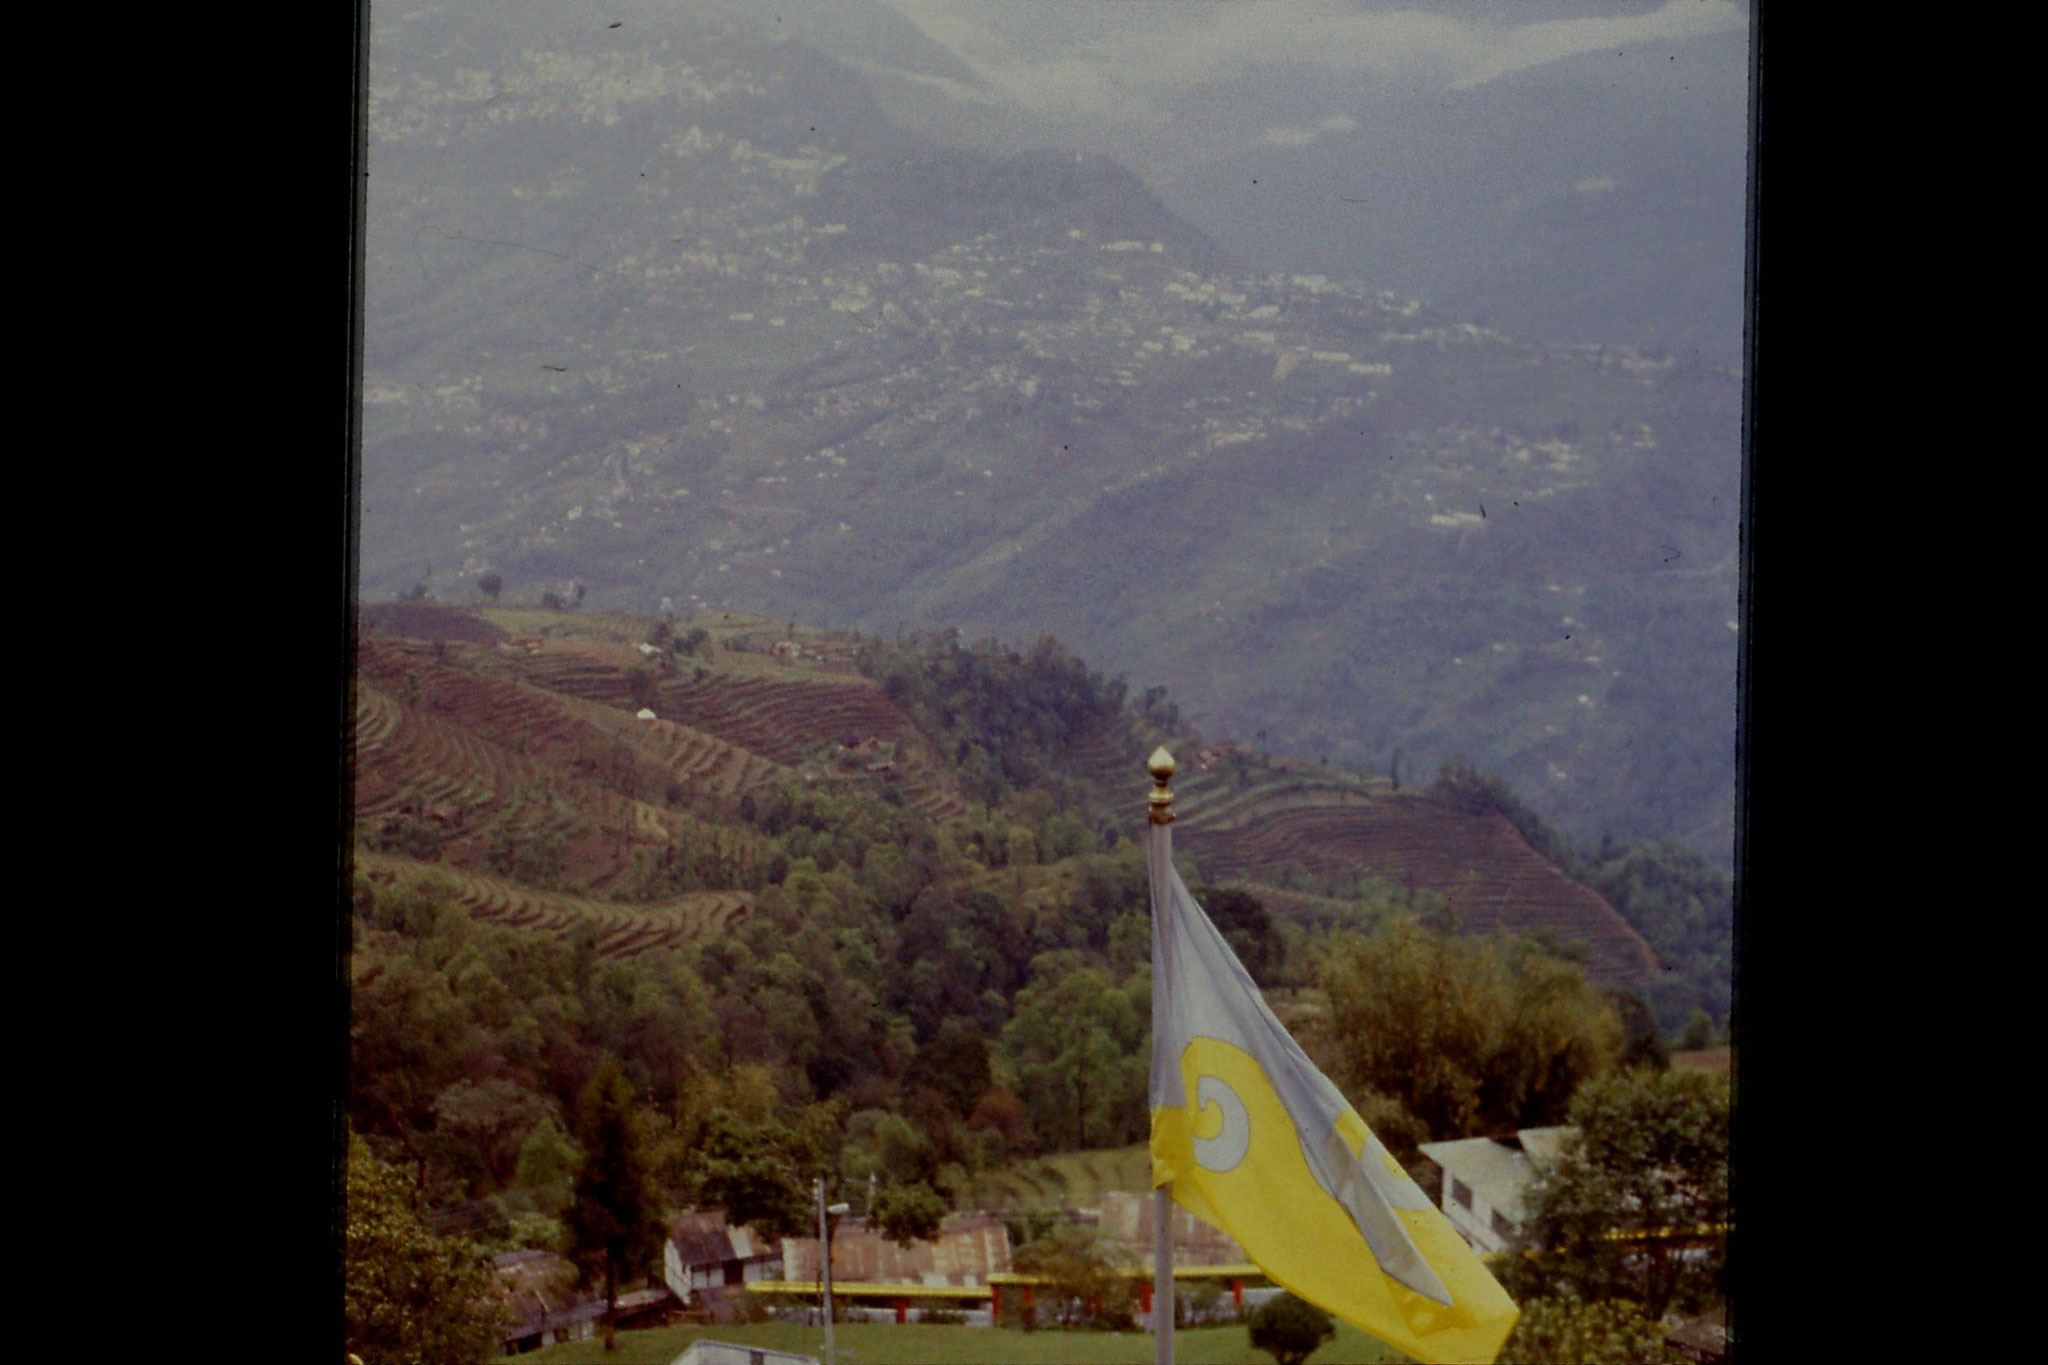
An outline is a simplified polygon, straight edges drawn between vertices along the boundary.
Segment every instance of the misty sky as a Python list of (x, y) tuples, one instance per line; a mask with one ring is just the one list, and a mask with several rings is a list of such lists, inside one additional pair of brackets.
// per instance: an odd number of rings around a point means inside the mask
[(1142, 124), (1168, 121), (1182, 102), (1201, 97), (1205, 88), (1292, 64), (1343, 74), (1379, 91), (1416, 96), (1473, 86), (1580, 54), (1672, 44), (1696, 37), (1747, 30), (1746, 11), (1732, 0), (1665, 0), (1664, 4), (1469, 0), (1429, 4), (1331, 4), (1324, 0), (1242, 0), (1232, 3), (1168, 0), (1106, 4), (1093, 0), (884, 0), (1011, 99), (1040, 110), (1082, 109)]
[[(900, 81), (946, 95), (963, 141), (977, 138), (968, 110), (1001, 119), (1028, 122), (1020, 139), (1106, 152), (1131, 167), (1173, 208), (1258, 269), (1318, 270), (1380, 282), (1465, 315), (1487, 314), (1520, 334), (1559, 340), (1657, 341), (1701, 349), (1714, 362), (1734, 363), (1739, 345), (1748, 132), (1748, 11), (1734, 0), (1381, 4), (1246, 0), (1236, 3), (1097, 3), (1093, 0), (886, 0), (959, 63), (954, 74), (899, 70)], [(945, 137), (946, 115), (922, 126)]]

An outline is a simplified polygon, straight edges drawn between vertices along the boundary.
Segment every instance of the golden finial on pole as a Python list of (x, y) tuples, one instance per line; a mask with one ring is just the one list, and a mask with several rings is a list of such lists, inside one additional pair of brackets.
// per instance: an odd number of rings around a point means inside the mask
[(1170, 808), (1175, 796), (1167, 785), (1176, 770), (1175, 760), (1163, 745), (1155, 749), (1146, 764), (1155, 786), (1149, 797), (1148, 821), (1155, 825), (1171, 824), (1175, 816)]
[[(1166, 972), (1166, 965), (1158, 960), (1167, 906), (1167, 888), (1172, 879), (1171, 852), (1174, 795), (1168, 785), (1177, 767), (1171, 753), (1161, 744), (1146, 762), (1155, 786), (1149, 795), (1147, 844), (1148, 878), (1154, 925), (1154, 972)], [(1174, 1303), (1172, 1197), (1170, 1182), (1154, 1187), (1152, 1201), (1153, 1279), (1152, 1327), (1155, 1344), (1154, 1365), (1174, 1365)], [(1153, 994), (1154, 1038), (1162, 1037), (1161, 1013), (1165, 1000), (1163, 983)]]

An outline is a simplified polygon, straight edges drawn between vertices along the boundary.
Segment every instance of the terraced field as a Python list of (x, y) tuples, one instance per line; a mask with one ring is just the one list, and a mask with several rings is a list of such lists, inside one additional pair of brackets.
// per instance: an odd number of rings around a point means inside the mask
[(1360, 792), (1308, 793), (1275, 786), (1268, 797), (1237, 803), (1204, 818), (1193, 813), (1176, 824), (1176, 852), (1187, 852), (1211, 878), (1257, 880), (1291, 863), (1328, 876), (1370, 875), (1394, 885), (1442, 893), (1456, 923), (1470, 932), (1549, 930), (1562, 940), (1586, 943), (1588, 975), (1605, 986), (1640, 988), (1658, 967), (1652, 947), (1596, 893), (1574, 881), (1532, 849), (1510, 821), (1493, 808), (1423, 792), (1384, 793), (1375, 798)]
[(1269, 819), (1291, 810), (1315, 810), (1363, 806), (1392, 795), (1388, 783), (1299, 764), (1275, 764), (1263, 767), (1241, 763), (1175, 780), (1176, 830), (1221, 833), (1240, 830), (1252, 822)]
[(573, 699), (566, 704), (584, 714), (587, 721), (615, 739), (622, 740), (653, 761), (668, 779), (723, 797), (734, 797), (799, 775), (794, 768), (680, 722), (666, 719), (644, 720), (624, 711)]
[(628, 905), (528, 887), (505, 879), (395, 855), (358, 851), (357, 866), (374, 884), (389, 886), (411, 877), (435, 879), (478, 920), (565, 937), (584, 924), (596, 927), (595, 952), (601, 958), (615, 958), (664, 947), (673, 947), (712, 935), (746, 917), (752, 901), (744, 892), (694, 893), (647, 905)]
[(1096, 822), (1106, 822), (1135, 836), (1142, 829), (1145, 794), (1151, 785), (1144, 768), (1145, 757), (1159, 742), (1158, 736), (1149, 736), (1141, 726), (1121, 717), (1101, 724), (1067, 751), (1061, 769), (1076, 782)]
[[(650, 870), (690, 843), (749, 866), (759, 837), (736, 819), (740, 798), (769, 785), (829, 772), (947, 823), (980, 815), (915, 725), (873, 681), (837, 668), (851, 660), (852, 641), (831, 641), (846, 658), (785, 660), (762, 652), (788, 631), (782, 622), (715, 620), (711, 650), (652, 664), (638, 646), (643, 620), (562, 614), (475, 613), (474, 629), (449, 609), (392, 616), (359, 642), (356, 811), (360, 828), (373, 833), (407, 821), (430, 826), (444, 862), (488, 887), (509, 843), (559, 848), (564, 882), (600, 895), (645, 892)], [(1535, 852), (1509, 821), (1490, 805), (1314, 764), (1272, 759), (1233, 745), (1176, 745), (1176, 849), (1210, 880), (1248, 882), (1265, 894), (1297, 870), (1342, 880), (1362, 876), (1443, 896), (1457, 922), (1470, 931), (1548, 932), (1587, 945), (1589, 973), (1602, 984), (1639, 988), (1657, 967), (1652, 949), (1608, 905)], [(1140, 835), (1147, 787), (1143, 758), (1165, 736), (1126, 714), (1102, 722), (1061, 754), (1061, 769), (1080, 791), (1091, 822)], [(480, 914), (554, 930), (608, 903), (533, 892), (515, 906), (509, 881), (475, 897)], [(674, 933), (699, 933), (731, 912), (683, 909)], [(742, 651), (724, 647), (749, 631), (769, 643)], [(1294, 916), (1341, 920), (1333, 901)], [(396, 632), (416, 617), (432, 639), (409, 639)], [(1271, 891), (1273, 908), (1288, 914), (1286, 895)], [(638, 718), (639, 701), (649, 701), (656, 719)], [(635, 919), (650, 942), (661, 934)]]
[(464, 668), (462, 651), (434, 651), (431, 646), (365, 640), (359, 652), (355, 806), (358, 830), (374, 833), (400, 817), (431, 820), (440, 837), (443, 860), (455, 866), (484, 872), (493, 854), (516, 844), (556, 850), (564, 878), (598, 892), (633, 891), (648, 869), (693, 840), (713, 839), (737, 868), (754, 864), (756, 837), (725, 826), (723, 806), (732, 795), (793, 774), (787, 768), (726, 743)]
[[(659, 719), (794, 771), (819, 747), (866, 739), (888, 742), (902, 758), (889, 775), (865, 778), (872, 787), (895, 784), (908, 805), (941, 820), (966, 819), (974, 810), (947, 774), (924, 759), (930, 748), (925, 738), (875, 684), (854, 675), (816, 675), (799, 665), (780, 669), (748, 659), (751, 668), (694, 668), (656, 675), (651, 706)], [(641, 661), (630, 651), (580, 645), (551, 647), (510, 661), (523, 679), (548, 690), (628, 711), (637, 711), (628, 670)], [(744, 785), (750, 778), (733, 777), (732, 782)]]
[[(904, 803), (944, 821), (969, 814), (947, 777), (924, 766), (920, 735), (875, 686), (856, 676), (819, 679), (768, 658), (742, 658), (735, 667), (661, 675), (653, 700), (659, 719), (638, 718), (635, 687), (646, 697), (645, 660), (630, 642), (604, 638), (511, 638), (449, 626), (450, 609), (424, 617), (436, 638), (412, 640), (390, 632), (358, 639), (355, 758), (357, 828), (383, 859), (422, 852), (414, 840), (439, 850), (434, 866), (463, 881), (465, 901), (479, 917), (556, 933), (594, 918), (605, 925), (604, 951), (625, 952), (714, 931), (744, 912), (744, 896), (686, 897), (649, 906), (641, 899), (673, 856), (713, 857), (743, 879), (760, 863), (761, 837), (737, 820), (739, 798), (770, 784), (804, 779), (855, 738), (879, 740), (884, 762), (833, 763), (835, 773), (875, 788), (893, 784)], [(537, 889), (505, 875), (532, 851), (549, 867), (544, 884), (573, 886), (577, 893)]]
[[(485, 839), (500, 833), (513, 838), (577, 838), (587, 833), (593, 823), (576, 809), (576, 802), (551, 799), (561, 780), (545, 766), (495, 745), (450, 722), (406, 704), (364, 680), (357, 688), (356, 813), (358, 827), (369, 827), (395, 814), (446, 811), (463, 840)], [(602, 804), (592, 793), (589, 801)]]

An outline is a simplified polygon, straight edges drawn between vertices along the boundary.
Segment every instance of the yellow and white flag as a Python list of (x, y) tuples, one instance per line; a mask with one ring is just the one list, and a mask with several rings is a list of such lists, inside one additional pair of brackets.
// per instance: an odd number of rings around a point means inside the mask
[(1150, 871), (1153, 908), (1153, 1052), (1150, 1084), (1153, 1185), (1168, 1184), (1175, 1202), (1233, 1238), (1272, 1281), (1422, 1362), (1492, 1362), (1520, 1312), (1460, 1235), (1399, 1166), (1334, 1085), (1315, 1068), (1265, 1004), (1254, 982), (1153, 840)]

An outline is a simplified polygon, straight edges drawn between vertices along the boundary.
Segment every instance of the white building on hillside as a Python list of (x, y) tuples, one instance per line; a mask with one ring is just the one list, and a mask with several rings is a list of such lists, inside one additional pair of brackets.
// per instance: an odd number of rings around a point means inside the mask
[(1506, 1140), (1482, 1137), (1420, 1145), (1421, 1152), (1441, 1168), (1444, 1176), (1441, 1207), (1454, 1227), (1480, 1253), (1503, 1251), (1519, 1232), (1527, 1213), (1523, 1200), (1528, 1187), (1554, 1165), (1565, 1139), (1578, 1133), (1575, 1127), (1562, 1126), (1522, 1130)]

